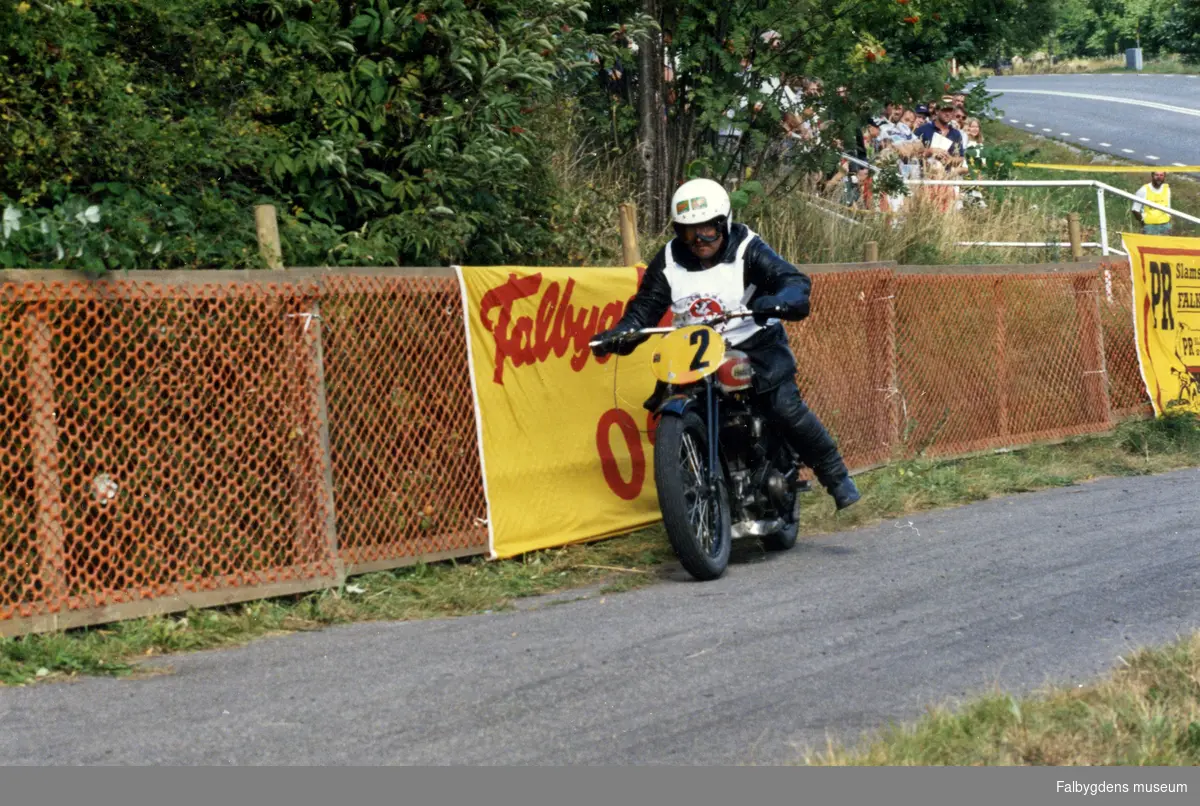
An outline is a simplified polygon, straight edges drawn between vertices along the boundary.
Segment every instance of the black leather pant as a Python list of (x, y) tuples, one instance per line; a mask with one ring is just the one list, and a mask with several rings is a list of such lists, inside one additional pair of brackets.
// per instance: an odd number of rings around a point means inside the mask
[(849, 475), (835, 441), (815, 414), (804, 403), (794, 380), (788, 380), (769, 391), (757, 396), (757, 404), (767, 418), (769, 427), (782, 434), (804, 464), (811, 468), (822, 486), (830, 490)]

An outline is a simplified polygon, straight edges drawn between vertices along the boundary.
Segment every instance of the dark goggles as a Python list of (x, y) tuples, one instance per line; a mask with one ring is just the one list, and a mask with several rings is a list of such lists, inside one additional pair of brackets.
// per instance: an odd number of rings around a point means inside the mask
[[(700, 225), (676, 225), (677, 234), (686, 242), (694, 240), (702, 243), (709, 244), (716, 243), (722, 236), (722, 228), (719, 224), (713, 223), (707, 223)], [(701, 232), (700, 227), (703, 227), (705, 231)]]

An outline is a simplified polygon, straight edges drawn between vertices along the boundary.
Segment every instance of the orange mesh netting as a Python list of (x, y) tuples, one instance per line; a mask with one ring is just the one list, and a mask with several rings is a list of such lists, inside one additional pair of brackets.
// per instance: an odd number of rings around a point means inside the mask
[(419, 555), (483, 552), (487, 547), (486, 518), (460, 291), (453, 277), (362, 277), (327, 278), (322, 313), (339, 544), (344, 561), (357, 566)]
[(1064, 271), (1040, 274), (908, 274), (873, 269), (814, 274), (813, 315), (803, 323), (789, 325), (802, 394), (835, 435), (850, 467), (859, 469), (890, 459), (952, 455), (1048, 440), (1108, 429), (1115, 417), (1144, 411), (1148, 404), (1137, 366), (1129, 306), (1128, 272)]
[(5, 360), (3, 418), (5, 436), (4, 525), (0, 618), (25, 617), (219, 589), (333, 575), (326, 535), (313, 337), (296, 314), (304, 311), (311, 293), (296, 285), (191, 285), (179, 288), (149, 283), (8, 284), (3, 298), (4, 344), (14, 360)]

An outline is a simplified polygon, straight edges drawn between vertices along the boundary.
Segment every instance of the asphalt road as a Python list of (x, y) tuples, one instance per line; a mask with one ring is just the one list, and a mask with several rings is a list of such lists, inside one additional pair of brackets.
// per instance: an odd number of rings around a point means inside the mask
[(1004, 113), (999, 119), (1011, 126), (1147, 165), (1200, 165), (1200, 139), (1195, 135), (1200, 128), (1200, 76), (1123, 73), (996, 77), (985, 80), (989, 91), (1002, 94), (995, 103)]
[(262, 640), (242, 648), (170, 658), (174, 673), (137, 680), (96, 679), (0, 690), (0, 764), (664, 764), (777, 763), (796, 759), (803, 745), (822, 747), (827, 734), (848, 738), (892, 720), (917, 717), (927, 704), (998, 686), (1017, 692), (1101, 675), (1134, 646), (1167, 641), (1200, 625), (1200, 554), (1197, 550), (1200, 469), (1153, 477), (1115, 479), (985, 502), (804, 541), (792, 552), (768, 558), (745, 551), (726, 577), (713, 583), (688, 582), (681, 572), (647, 589), (513, 612), (425, 622), (364, 624)]

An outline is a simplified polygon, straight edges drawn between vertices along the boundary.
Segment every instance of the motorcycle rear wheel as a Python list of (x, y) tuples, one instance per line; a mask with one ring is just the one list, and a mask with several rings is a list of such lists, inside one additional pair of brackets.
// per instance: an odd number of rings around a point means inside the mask
[(697, 580), (708, 581), (721, 577), (728, 566), (732, 535), (727, 488), (722, 474), (718, 474), (715, 495), (710, 495), (707, 489), (708, 464), (707, 429), (702, 419), (694, 413), (690, 412), (681, 417), (673, 416), (663, 417), (656, 430), (654, 461), (655, 480), (660, 509), (670, 543), (685, 570)]
[(789, 550), (795, 546), (798, 536), (800, 517), (800, 493), (793, 490), (790, 494), (790, 499), (792, 503), (792, 519), (783, 526), (779, 531), (763, 536), (760, 540), (767, 551), (784, 551)]

